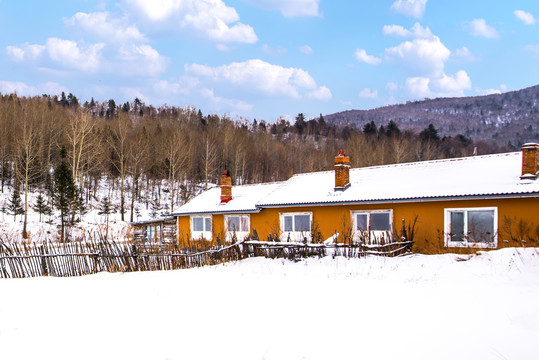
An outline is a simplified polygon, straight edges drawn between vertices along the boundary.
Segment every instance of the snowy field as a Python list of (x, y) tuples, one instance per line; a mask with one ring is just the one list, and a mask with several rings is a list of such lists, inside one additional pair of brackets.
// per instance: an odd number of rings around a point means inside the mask
[(263, 359), (267, 360), (308, 359), (539, 359), (539, 249), (505, 249), (472, 256), (442, 255), (415, 255), (395, 259), (372, 257), (357, 259), (336, 258), (310, 259), (295, 263), (287, 261), (256, 258), (218, 266), (177, 271), (115, 274), (103, 273), (86, 277), (14, 279), (0, 280), (0, 359)]

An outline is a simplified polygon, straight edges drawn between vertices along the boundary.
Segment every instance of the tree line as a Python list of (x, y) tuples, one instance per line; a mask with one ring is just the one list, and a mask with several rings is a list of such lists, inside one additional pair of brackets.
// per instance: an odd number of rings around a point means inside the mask
[(149, 206), (160, 200), (163, 193), (167, 193), (167, 209), (171, 212), (202, 189), (217, 183), (220, 173), (225, 169), (229, 170), (234, 184), (244, 184), (285, 180), (295, 173), (328, 170), (333, 168), (333, 159), (339, 149), (345, 149), (351, 157), (352, 166), (357, 167), (471, 155), (478, 146), (480, 153), (497, 151), (487, 144), (475, 144), (463, 135), (440, 138), (433, 124), (418, 134), (400, 130), (394, 122), (378, 126), (374, 122), (368, 123), (360, 130), (328, 124), (321, 115), (317, 118), (307, 120), (302, 112), (292, 121), (282, 118), (272, 123), (210, 114), (206, 115), (193, 107), (147, 106), (139, 99), (118, 106), (113, 99), (103, 103), (92, 100), (82, 104), (74, 95), (21, 97), (14, 94), (0, 95), (0, 191), (4, 192), (5, 184), (11, 185), (23, 195), (24, 211), (28, 212), (28, 191), (40, 189), (46, 190), (52, 207), (58, 194), (59, 172), (69, 180), (62, 186), (67, 189), (71, 180), (75, 190), (68, 190), (72, 206), (64, 209), (73, 219), (76, 206), (80, 207), (97, 195), (102, 178), (108, 180), (109, 191), (119, 192), (119, 210), (122, 220), (133, 220), (137, 206)]

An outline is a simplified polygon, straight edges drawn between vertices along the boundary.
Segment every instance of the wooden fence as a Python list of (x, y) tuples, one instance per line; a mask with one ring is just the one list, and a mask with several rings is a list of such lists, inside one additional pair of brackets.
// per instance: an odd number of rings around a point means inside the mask
[(254, 241), (246, 239), (227, 246), (215, 247), (208, 246), (181, 248), (173, 244), (154, 244), (122, 243), (110, 241), (92, 241), (65, 243), (19, 244), (7, 244), (0, 241), (0, 278), (23, 278), (41, 276), (54, 276), (59, 277), (78, 276), (103, 272), (125, 272), (181, 269), (212, 265), (258, 256), (296, 260), (308, 257), (338, 256), (357, 257), (372, 254), (387, 256), (397, 256), (411, 252), (412, 241), (408, 241), (386, 244), (381, 246), (358, 244), (349, 245), (341, 244), (324, 244)]

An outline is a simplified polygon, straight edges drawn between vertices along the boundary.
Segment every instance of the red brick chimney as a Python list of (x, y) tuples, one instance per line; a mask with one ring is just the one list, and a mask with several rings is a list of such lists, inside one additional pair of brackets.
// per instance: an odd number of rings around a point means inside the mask
[(349, 156), (346, 155), (345, 150), (339, 150), (338, 154), (335, 158), (335, 163), (334, 167), (335, 173), (335, 186), (334, 191), (343, 191), (347, 189), (350, 185), (349, 173), (350, 165), (350, 161)]
[(533, 179), (537, 178), (538, 174), (539, 166), (539, 144), (535, 143), (527, 143), (522, 146), (522, 171), (521, 178), (529, 178)]
[(228, 170), (224, 170), (220, 178), (220, 182), (221, 194), (220, 200), (221, 204), (226, 203), (233, 199), (232, 198), (232, 189), (231, 178), (230, 174)]

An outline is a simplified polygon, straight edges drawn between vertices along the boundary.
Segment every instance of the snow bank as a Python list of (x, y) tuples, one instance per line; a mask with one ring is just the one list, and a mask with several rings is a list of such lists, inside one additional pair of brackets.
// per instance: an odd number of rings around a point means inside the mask
[(537, 359), (536, 341), (539, 334), (539, 249), (506, 249), (469, 256), (453, 255), (415, 255), (399, 258), (368, 257), (359, 259), (332, 258), (312, 259), (296, 262), (255, 258), (218, 266), (166, 272), (111, 274), (106, 273), (76, 278), (51, 278), (7, 279), (0, 281), (0, 348), (3, 359), (231, 359), (238, 360), (341, 359)]

